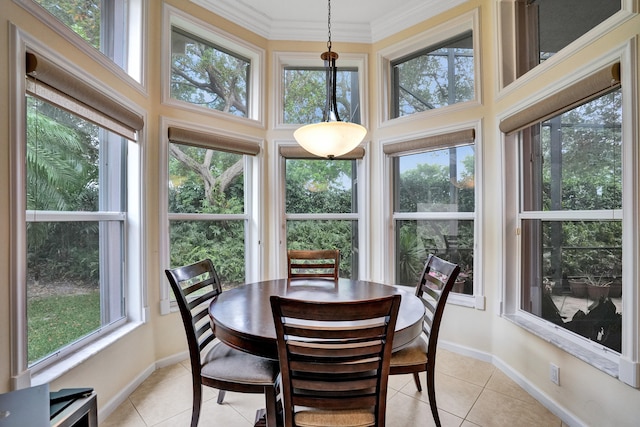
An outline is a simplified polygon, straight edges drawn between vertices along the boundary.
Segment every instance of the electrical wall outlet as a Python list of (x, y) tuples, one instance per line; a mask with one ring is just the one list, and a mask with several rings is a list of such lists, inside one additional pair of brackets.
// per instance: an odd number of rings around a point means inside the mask
[(559, 372), (559, 367), (552, 363), (550, 365), (549, 376), (550, 374), (550, 380), (557, 385), (560, 385)]

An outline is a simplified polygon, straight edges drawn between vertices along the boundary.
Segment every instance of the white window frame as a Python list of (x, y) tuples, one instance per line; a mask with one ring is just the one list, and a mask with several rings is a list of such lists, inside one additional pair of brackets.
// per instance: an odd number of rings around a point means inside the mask
[[(46, 362), (29, 368), (27, 359), (26, 286), (26, 224), (27, 219), (26, 202), (26, 166), (24, 160), (26, 153), (26, 103), (25, 58), (27, 49), (43, 56), (51, 58), (71, 74), (109, 96), (136, 111), (129, 101), (117, 95), (100, 81), (94, 78), (74, 64), (64, 60), (62, 56), (13, 24), (10, 27), (10, 53), (14, 64), (9, 77), (10, 82), (11, 128), (10, 165), (11, 192), (10, 199), (12, 208), (10, 244), (11, 248), (10, 275), (15, 286), (11, 286), (12, 330), (11, 344), (12, 354), (11, 372), (12, 378), (12, 388), (16, 389), (50, 382), (145, 322), (148, 317), (144, 284), (143, 254), (144, 229), (142, 222), (143, 211), (141, 202), (144, 198), (142, 184), (144, 132), (138, 131), (138, 142), (128, 141), (127, 176), (127, 193), (124, 223), (124, 239), (125, 249), (122, 257), (124, 264), (124, 292), (125, 314), (123, 319), (109, 327), (101, 329), (82, 340), (73, 352), (61, 352), (48, 358)], [(106, 217), (100, 213), (84, 214), (81, 219), (113, 219), (113, 214)], [(53, 212), (50, 219), (55, 220), (62, 214)]]
[[(482, 98), (481, 50), (480, 37), (479, 10), (475, 9), (453, 19), (379, 51), (377, 61), (379, 67), (378, 74), (378, 91), (381, 96), (381, 103), (378, 112), (378, 127), (385, 127), (406, 124), (437, 115), (448, 115), (460, 110), (480, 106)], [(423, 49), (428, 46), (433, 46), (472, 30), (474, 65), (474, 99), (467, 101), (461, 102), (434, 109), (396, 118), (391, 117), (392, 90), (391, 73), (391, 62)]]
[[(278, 77), (274, 80), (275, 90), (270, 111), (275, 112), (272, 116), (272, 121), (271, 125), (273, 129), (293, 130), (298, 128), (301, 124), (288, 124), (284, 123), (284, 114), (282, 102), (284, 98), (284, 71), (286, 67), (324, 67), (324, 63), (320, 57), (321, 52), (314, 53), (302, 52), (288, 52), (276, 51), (273, 55), (272, 75)], [(367, 75), (368, 63), (366, 54), (350, 53), (339, 53), (339, 57), (336, 63), (338, 69), (343, 68), (357, 68), (358, 72), (358, 82), (360, 98), (360, 124), (368, 129), (368, 82)]]
[[(631, 39), (615, 50), (580, 67), (579, 71), (566, 75), (540, 90), (537, 94), (514, 106), (498, 116), (500, 120), (552, 95), (562, 88), (578, 82), (609, 64), (619, 61), (621, 66), (622, 114), (622, 159), (623, 181), (622, 224), (623, 230), (622, 249), (623, 278), (622, 323), (622, 352), (619, 354), (595, 342), (580, 336), (525, 311), (520, 308), (521, 290), (521, 266), (522, 261), (520, 227), (520, 221), (530, 216), (525, 212), (521, 212), (520, 203), (522, 192), (519, 173), (520, 155), (517, 135), (503, 136), (501, 148), (505, 167), (503, 184), (505, 197), (504, 212), (506, 223), (502, 258), (504, 267), (503, 292), (499, 306), (502, 316), (528, 331), (553, 344), (587, 363), (633, 387), (640, 388), (640, 326), (637, 320), (640, 313), (640, 267), (637, 262), (640, 257), (640, 196), (640, 148), (637, 143), (640, 134), (637, 99), (638, 92), (637, 39)], [(566, 212), (545, 212), (545, 219), (565, 220), (575, 218)], [(609, 212), (607, 219), (612, 219)]]
[(330, 213), (308, 214), (286, 214), (286, 158), (280, 154), (280, 147), (297, 145), (289, 139), (284, 141), (274, 141), (273, 147), (274, 151), (271, 158), (275, 159), (274, 176), (277, 181), (274, 187), (278, 189), (273, 205), (273, 217), (277, 219), (276, 224), (276, 240), (279, 247), (277, 249), (278, 257), (274, 260), (276, 264), (270, 266), (276, 270), (277, 277), (287, 277), (287, 244), (286, 225), (288, 219), (301, 220), (349, 220), (358, 222), (358, 242), (359, 252), (358, 261), (359, 265), (358, 280), (370, 280), (369, 273), (368, 255), (363, 248), (369, 248), (369, 227), (370, 215), (366, 206), (366, 198), (369, 193), (369, 182), (370, 176), (367, 159), (368, 142), (360, 144), (365, 150), (365, 156), (361, 159), (355, 160), (357, 164), (358, 208), (357, 213)]
[[(159, 233), (161, 270), (170, 269), (170, 220), (191, 219), (195, 216), (203, 219), (215, 221), (228, 220), (243, 220), (245, 227), (245, 282), (250, 283), (259, 281), (262, 269), (262, 234), (261, 207), (264, 199), (263, 194), (260, 190), (261, 165), (263, 161), (263, 140), (253, 137), (226, 132), (192, 123), (161, 117), (161, 137), (158, 144), (159, 154), (159, 182), (163, 183), (159, 188)], [(245, 202), (243, 214), (169, 214), (168, 209), (168, 191), (169, 173), (168, 169), (169, 151), (168, 128), (174, 126), (223, 137), (241, 138), (259, 144), (261, 148), (260, 153), (255, 156), (244, 155), (244, 192)], [(176, 302), (172, 297), (170, 286), (163, 274), (161, 278), (160, 295), (160, 313), (164, 315), (179, 310)]]
[(516, 31), (515, 14), (514, 9), (516, 0), (499, 0), (496, 8), (497, 20), (499, 24), (498, 31), (497, 64), (501, 64), (497, 68), (499, 85), (498, 92), (498, 100), (534, 80), (541, 74), (547, 73), (550, 69), (565, 61), (576, 52), (584, 49), (602, 37), (613, 28), (618, 26), (637, 15), (634, 6), (635, 0), (621, 0), (621, 9), (583, 35), (566, 46), (551, 57), (516, 79), (516, 69), (515, 64), (517, 60)]
[[(484, 310), (485, 306), (484, 286), (482, 270), (483, 263), (481, 213), (483, 211), (481, 194), (483, 157), (482, 130), (480, 122), (471, 122), (457, 125), (449, 128), (435, 129), (424, 132), (386, 139), (380, 141), (380, 152), (384, 181), (384, 209), (385, 215), (383, 235), (384, 239), (384, 247), (389, 248), (387, 252), (394, 255), (384, 263), (384, 278), (387, 283), (395, 283), (396, 221), (403, 220), (474, 220), (474, 240), (473, 291), (471, 295), (450, 292), (447, 302), (452, 304)], [(467, 129), (475, 129), (475, 146), (475, 208), (474, 212), (438, 212), (408, 213), (394, 212), (394, 157), (430, 151), (427, 148), (399, 153), (393, 156), (384, 154), (384, 145), (405, 142)], [(439, 150), (447, 147), (438, 147)], [(454, 144), (453, 147), (462, 144)]]
[[(162, 103), (178, 109), (208, 115), (221, 120), (234, 122), (259, 128), (264, 128), (265, 124), (264, 112), (265, 86), (265, 51), (233, 35), (211, 25), (165, 3), (163, 9), (162, 62)], [(251, 66), (250, 78), (247, 83), (249, 95), (247, 117), (241, 117), (221, 111), (200, 106), (172, 98), (170, 93), (171, 71), (171, 33), (174, 26), (179, 28), (188, 33), (226, 49), (250, 60)]]
[(107, 56), (88, 43), (80, 36), (53, 16), (45, 9), (33, 0), (13, 0), (72, 45), (77, 48), (127, 83), (135, 90), (144, 94), (146, 85), (144, 69), (146, 68), (144, 63), (145, 37), (147, 25), (148, 7), (147, 0), (124, 0), (123, 4), (127, 9), (126, 15), (127, 19), (125, 31), (125, 36), (127, 47), (126, 66), (124, 70)]

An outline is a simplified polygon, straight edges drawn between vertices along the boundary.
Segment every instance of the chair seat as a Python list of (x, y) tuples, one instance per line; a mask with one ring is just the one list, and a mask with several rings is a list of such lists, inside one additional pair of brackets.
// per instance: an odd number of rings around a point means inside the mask
[(427, 344), (423, 337), (418, 338), (400, 350), (393, 353), (392, 356), (390, 365), (392, 369), (395, 366), (401, 366), (425, 364), (428, 362), (427, 351)]
[(295, 423), (298, 427), (365, 427), (375, 425), (375, 417), (373, 412), (365, 409), (343, 410), (337, 410), (333, 411), (308, 409), (310, 410), (301, 410), (294, 415)]
[(260, 357), (253, 355), (234, 349), (223, 343), (217, 343), (206, 355), (202, 363), (202, 377), (223, 381), (253, 385), (261, 385), (272, 386), (279, 372), (279, 362), (273, 360)]

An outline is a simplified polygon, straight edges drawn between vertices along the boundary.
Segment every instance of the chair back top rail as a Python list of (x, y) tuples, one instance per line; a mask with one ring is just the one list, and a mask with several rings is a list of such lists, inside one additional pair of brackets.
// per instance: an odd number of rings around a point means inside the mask
[(340, 251), (336, 249), (328, 249), (324, 250), (290, 250), (287, 252), (288, 278), (332, 278), (337, 281), (339, 275), (339, 269)]

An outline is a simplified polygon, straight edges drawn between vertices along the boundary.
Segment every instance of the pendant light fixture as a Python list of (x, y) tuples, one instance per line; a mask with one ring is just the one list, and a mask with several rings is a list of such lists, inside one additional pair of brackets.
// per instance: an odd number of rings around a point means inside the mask
[(325, 61), (327, 98), (322, 122), (303, 126), (294, 132), (294, 139), (307, 151), (317, 156), (332, 159), (350, 152), (363, 140), (367, 132), (365, 128), (358, 124), (341, 121), (338, 112), (336, 97), (336, 83), (337, 74), (336, 61), (338, 54), (332, 51), (331, 34), (331, 0), (328, 0), (328, 33), (327, 52), (322, 53), (321, 58)]

